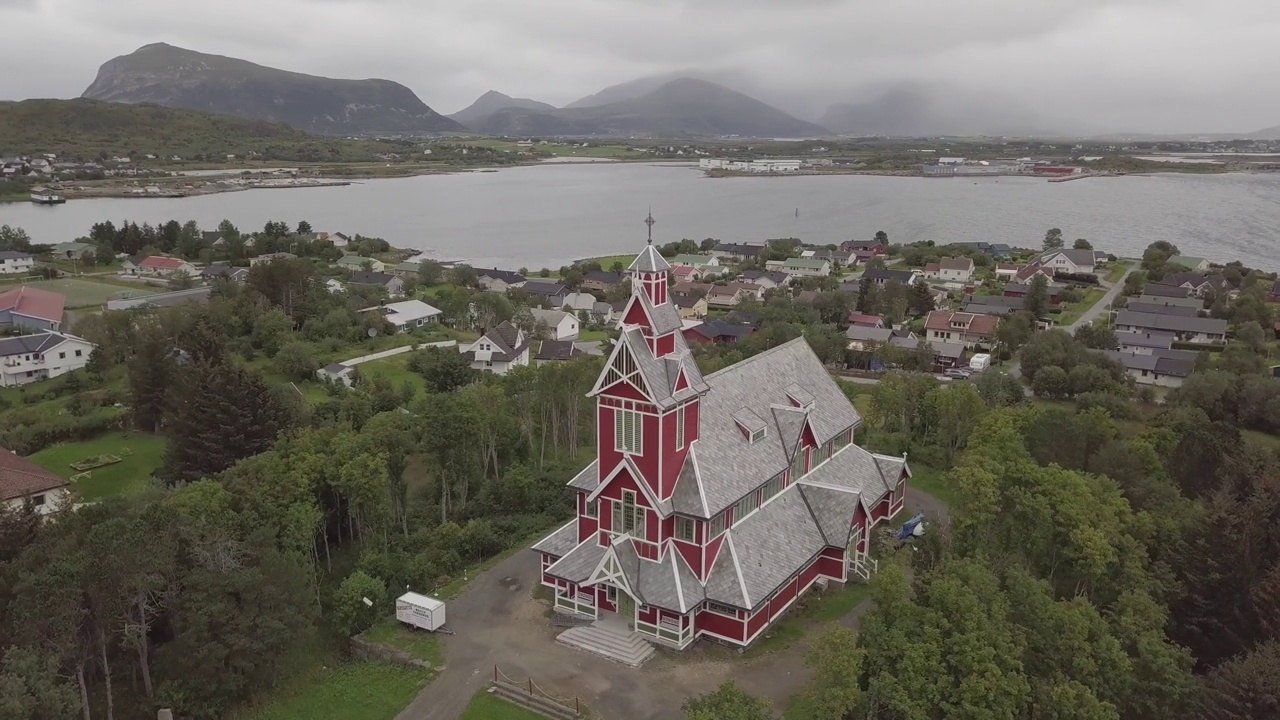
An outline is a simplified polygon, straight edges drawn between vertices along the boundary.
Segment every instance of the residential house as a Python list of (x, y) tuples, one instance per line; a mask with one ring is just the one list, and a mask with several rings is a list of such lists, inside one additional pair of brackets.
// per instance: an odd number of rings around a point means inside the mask
[(78, 337), (58, 332), (47, 331), (40, 333), (0, 339), (0, 387), (15, 387), (59, 376), (84, 367), (95, 347), (93, 343)]
[(761, 317), (760, 313), (752, 311), (732, 310), (724, 315), (722, 319), (726, 322), (743, 325), (747, 325), (758, 328), (761, 322)]
[(54, 244), (50, 251), (50, 255), (55, 258), (62, 259), (74, 259), (79, 260), (87, 252), (96, 254), (96, 246), (91, 244), (73, 241)]
[(998, 316), (1002, 316), (1018, 312), (1024, 309), (1026, 300), (1025, 295), (1004, 296), (965, 295), (962, 310), (969, 313)]
[(404, 296), (403, 281), (400, 277), (380, 272), (358, 270), (351, 273), (348, 279), (350, 284), (367, 285), (372, 285), (384, 288), (390, 298), (398, 298)]
[(671, 300), (682, 320), (700, 320), (707, 315), (709, 305), (706, 298), (696, 295), (678, 295), (672, 294)]
[(35, 267), (35, 256), (27, 252), (7, 250), (5, 251), (0, 251), (0, 274), (26, 274), (32, 272)]
[(201, 243), (206, 246), (213, 247), (221, 247), (227, 243), (221, 232), (216, 231), (201, 231)]
[(393, 326), (397, 333), (404, 333), (439, 322), (443, 314), (441, 310), (417, 299), (389, 303), (360, 310), (361, 314), (377, 312), (381, 314), (387, 322)]
[[(922, 274), (917, 270), (893, 270), (881, 268), (868, 268), (863, 272), (862, 277), (868, 279), (875, 285), (882, 286), (889, 282), (899, 282), (908, 286), (912, 285)], [(857, 292), (856, 288), (852, 291)]]
[(871, 454), (851, 442), (861, 418), (802, 338), (784, 343), (705, 377), (699, 372), (665, 294), (667, 264), (653, 251), (632, 263), (634, 294), (626, 314), (629, 321), (589, 396), (597, 401), (598, 458), (568, 483), (577, 494), (577, 517), (533, 545), (540, 558), (541, 583), (551, 591), (556, 612), (630, 625), (643, 638), (681, 650), (704, 638), (744, 648), (766, 635), (786, 610), (814, 584), (869, 577), (872, 569), (865, 554), (874, 526), (893, 517), (902, 507), (909, 471), (904, 458)]
[(68, 506), (70, 498), (70, 484), (67, 480), (4, 448), (0, 448), (0, 507), (19, 510), (29, 503), (37, 514), (46, 515)]
[(706, 296), (706, 301), (709, 306), (724, 307), (732, 307), (747, 299), (758, 299), (763, 296), (763, 287), (749, 283), (733, 282), (726, 285), (717, 285), (712, 287)]
[(890, 340), (890, 344), (907, 351), (917, 351), (921, 342), (933, 353), (934, 372), (942, 372), (949, 368), (964, 367), (968, 360), (968, 348), (963, 344), (918, 338), (913, 335), (902, 336), (896, 334)]
[(679, 254), (670, 260), (671, 267), (688, 267), (692, 269), (691, 273), (685, 271), (684, 275), (691, 275), (695, 280), (709, 277), (716, 277), (727, 271), (726, 267), (722, 266), (718, 257), (706, 255), (686, 254)]
[(847, 321), (851, 326), (855, 326), (875, 328), (882, 328), (886, 326), (884, 320), (881, 316), (865, 314), (855, 312), (850, 314)]
[(379, 273), (384, 272), (386, 268), (385, 263), (375, 258), (368, 257), (352, 254), (346, 254), (337, 260), (336, 265), (344, 270), (353, 271), (366, 270)]
[(1103, 265), (1116, 259), (1115, 255), (1108, 253), (1104, 251), (1094, 250), (1094, 261), (1095, 267)]
[(149, 295), (108, 300), (106, 304), (106, 310), (125, 310), (143, 307), (174, 307), (190, 303), (207, 304), (213, 288), (208, 285), (198, 287)]
[(1266, 299), (1269, 302), (1276, 303), (1280, 303), (1280, 280), (1273, 283), (1267, 294)]
[(849, 350), (861, 351), (869, 350), (880, 344), (888, 343), (894, 334), (893, 329), (884, 327), (875, 327), (852, 325), (846, 331), (847, 346)]
[(1054, 276), (1053, 268), (1033, 263), (1022, 267), (1014, 274), (1012, 281), (1018, 283), (1029, 284), (1036, 275), (1042, 275), (1048, 280), (1052, 281)]
[(211, 283), (217, 280), (224, 279), (234, 282), (243, 283), (247, 281), (249, 274), (249, 268), (232, 266), (225, 263), (214, 263), (207, 266), (201, 270), (200, 276), (203, 281)]
[(545, 302), (552, 308), (560, 308), (570, 291), (567, 287), (554, 280), (534, 279), (528, 279), (519, 289), (530, 295), (532, 299)]
[(421, 262), (405, 261), (392, 266), (388, 270), (389, 273), (404, 280), (419, 277), (421, 269)]
[(672, 268), (670, 275), (677, 283), (682, 282), (692, 282), (698, 280), (700, 276), (696, 268), (689, 266), (677, 266)]
[[(1004, 290), (1004, 296), (1010, 298), (1025, 298), (1030, 295), (1032, 287), (1031, 283), (1006, 283)], [(1064, 285), (1050, 283), (1046, 287), (1046, 292), (1051, 306), (1056, 306), (1062, 303), (1062, 292), (1066, 289)]]
[(1209, 270), (1210, 264), (1207, 259), (1181, 255), (1173, 255), (1168, 259), (1168, 263), (1189, 271), (1202, 272)]
[(606, 292), (616, 286), (626, 277), (624, 273), (607, 271), (588, 271), (584, 276), (581, 286), (586, 289), (596, 290)]
[(328, 233), (327, 238), (329, 240), (338, 248), (346, 247), (353, 239), (341, 232)]
[(1145, 303), (1132, 301), (1128, 303), (1125, 309), (1135, 312), (1161, 314), (1176, 315), (1184, 317), (1195, 317), (1199, 315), (1199, 309), (1194, 307), (1189, 307), (1164, 303)]
[(349, 388), (353, 386), (356, 375), (355, 366), (350, 366), (340, 363), (332, 363), (316, 371), (317, 378), (323, 382), (328, 381), (341, 384)]
[(526, 278), (518, 272), (509, 271), (492, 268), (475, 268), (480, 287), (486, 290), (496, 292), (505, 292), (509, 289), (522, 287), (526, 283)]
[(583, 355), (572, 340), (543, 340), (540, 344), (538, 351), (534, 357), (535, 365), (541, 365), (551, 362), (570, 360)]
[(683, 329), (682, 334), (687, 342), (700, 345), (723, 344), (733, 343), (744, 337), (756, 334), (756, 329), (749, 325), (740, 325), (721, 320), (711, 320)]
[(776, 271), (749, 270), (742, 273), (740, 277), (743, 281), (757, 285), (767, 290), (787, 285), (790, 281), (790, 277), (786, 272)]
[(768, 261), (765, 266), (772, 271), (783, 271), (793, 278), (806, 277), (824, 277), (831, 274), (832, 264), (830, 260), (819, 258), (812, 258), (794, 257), (783, 260)]
[(24, 285), (0, 294), (0, 328), (16, 328), (43, 331), (59, 331), (65, 315), (65, 296), (59, 293)]
[(514, 367), (529, 366), (530, 348), (530, 341), (522, 331), (510, 322), (504, 322), (485, 333), (481, 338), (469, 345), (460, 347), (460, 351), (470, 362), (472, 368), (489, 372), (499, 375), (505, 375)]
[(1009, 257), (1013, 252), (1014, 248), (1008, 244), (1000, 243), (991, 243), (984, 241), (957, 241), (948, 243), (949, 245), (962, 246), (974, 248), (995, 259), (1004, 259)]
[(737, 243), (724, 243), (722, 242), (713, 247), (709, 254), (714, 257), (742, 261), (754, 260), (758, 257), (761, 251), (765, 249), (764, 245), (747, 244)]
[(705, 296), (714, 286), (709, 283), (685, 282), (677, 282), (671, 286), (670, 291), (672, 295), (678, 295), (693, 294), (701, 296)]
[(1152, 350), (1171, 350), (1176, 337), (1173, 333), (1151, 332), (1140, 333), (1128, 332), (1117, 332), (1117, 349), (1123, 352), (1141, 354), (1150, 354)]
[(1022, 269), (1019, 265), (1012, 263), (1001, 263), (996, 265), (994, 272), (996, 278), (1008, 280), (1014, 279), (1018, 273)]
[(1112, 350), (1103, 351), (1107, 357), (1118, 362), (1125, 368), (1126, 374), (1139, 384), (1179, 388), (1185, 379), (1191, 375), (1194, 370), (1196, 354), (1192, 352), (1158, 349), (1151, 349), (1146, 353), (1128, 352)]
[(332, 278), (325, 279), (325, 288), (332, 294), (334, 294), (345, 291), (346, 287), (342, 281)]
[[(1159, 305), (1168, 305), (1195, 309), (1200, 310), (1205, 308), (1203, 299), (1182, 294), (1188, 291), (1184, 288), (1149, 284), (1141, 296), (1131, 302)], [(1169, 295), (1160, 294), (1166, 289), (1174, 292)], [(1152, 289), (1156, 292), (1146, 292)]]
[(852, 253), (868, 253), (870, 257), (887, 254), (887, 244), (874, 240), (847, 240), (842, 242), (839, 246), (841, 251)]
[(992, 345), (998, 320), (996, 316), (944, 310), (929, 312), (925, 321), (926, 337), (929, 341), (951, 342), (959, 343), (970, 349)]
[(810, 248), (802, 250), (800, 257), (807, 259), (819, 259), (826, 260), (831, 263), (834, 268), (836, 265), (849, 266), (857, 264), (857, 259), (855, 253), (851, 251), (835, 250), (823, 247), (824, 248)]
[(548, 340), (577, 340), (579, 333), (579, 321), (577, 316), (573, 313), (560, 310), (549, 310), (534, 308), (531, 312), (538, 329), (533, 333), (540, 338)]
[(296, 259), (298, 256), (292, 253), (286, 252), (275, 252), (259, 255), (249, 259), (250, 267), (271, 262), (275, 260), (287, 260)]
[(1056, 274), (1093, 274), (1095, 269), (1094, 251), (1087, 249), (1069, 249), (1063, 248), (1048, 251), (1039, 256), (1033, 263), (1050, 268)]
[(1204, 297), (1205, 293), (1213, 287), (1209, 277), (1203, 273), (1186, 271), (1168, 274), (1158, 282), (1153, 284), (1181, 287), (1188, 289), (1189, 296)]
[(612, 322), (614, 314), (613, 308), (609, 303), (597, 300), (595, 296), (589, 293), (581, 292), (574, 292), (566, 295), (563, 300), (560, 309), (566, 312), (574, 312), (580, 319), (585, 318), (589, 322), (596, 324), (605, 325)]
[(937, 263), (927, 263), (924, 270), (925, 277), (960, 283), (966, 283), (971, 280), (974, 270), (974, 264), (971, 258), (964, 256), (958, 257), (944, 257)]
[(1154, 331), (1174, 334), (1179, 341), (1192, 343), (1213, 344), (1224, 343), (1226, 339), (1227, 320), (1222, 319), (1194, 317), (1185, 317), (1163, 314), (1143, 313), (1126, 310), (1121, 310), (1116, 314), (1115, 327), (1116, 332), (1131, 332), (1144, 333)]
[(198, 277), (201, 273), (193, 264), (180, 258), (165, 256), (154, 255), (142, 258), (134, 257), (126, 260), (122, 266), (124, 272), (131, 275), (153, 277), (169, 277), (185, 275), (189, 277)]

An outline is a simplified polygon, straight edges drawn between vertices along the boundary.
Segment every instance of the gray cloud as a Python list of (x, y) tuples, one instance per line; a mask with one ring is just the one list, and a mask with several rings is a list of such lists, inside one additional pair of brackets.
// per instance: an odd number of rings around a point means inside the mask
[(1032, 109), (1049, 127), (1098, 131), (1136, 130), (1153, 132), (1248, 131), (1280, 123), (1280, 98), (1270, 91), (1280, 59), (1280, 3), (1265, 0), (894, 0), (471, 0), (465, 3), (403, 0), (235, 0), (175, 2), (171, 0), (0, 0), (0, 27), (20, 29), (23, 37), (44, 37), (57, 52), (41, 53), (39, 61), (0, 63), (0, 98), (78, 96), (103, 61), (157, 40), (302, 72), (339, 77), (383, 77), (403, 82), (442, 113), (456, 111), (490, 88), (561, 105), (611, 84), (647, 75), (694, 69), (805, 117), (816, 118), (829, 103), (864, 101), (878, 89), (898, 83), (917, 83), (974, 99), (994, 97)]

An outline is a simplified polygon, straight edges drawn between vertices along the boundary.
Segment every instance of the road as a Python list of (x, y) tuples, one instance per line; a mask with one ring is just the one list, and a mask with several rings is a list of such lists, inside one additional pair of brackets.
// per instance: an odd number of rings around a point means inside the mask
[[(1112, 284), (1105, 295), (1092, 307), (1084, 313), (1074, 323), (1061, 327), (1073, 335), (1079, 327), (1090, 323), (1105, 311), (1110, 306), (1123, 290), (1126, 278), (1138, 269), (1135, 265), (1129, 269), (1116, 283)], [(1105, 280), (1102, 285), (1106, 285)]]

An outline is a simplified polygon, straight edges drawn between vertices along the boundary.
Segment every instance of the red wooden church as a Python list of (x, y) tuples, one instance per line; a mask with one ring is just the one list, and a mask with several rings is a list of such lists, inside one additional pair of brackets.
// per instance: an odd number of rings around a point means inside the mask
[(803, 593), (821, 581), (845, 582), (853, 573), (868, 577), (867, 540), (871, 527), (901, 511), (909, 471), (904, 458), (873, 454), (851, 443), (861, 418), (802, 337), (703, 377), (681, 333), (681, 319), (667, 295), (669, 266), (651, 244), (630, 265), (633, 293), (621, 317), (622, 334), (591, 394), (597, 400), (598, 458), (568, 483), (577, 493), (577, 517), (533, 546), (541, 555), (542, 583), (554, 591), (557, 611), (598, 618), (607, 613), (618, 613), (643, 637), (678, 649), (701, 637), (744, 647), (757, 638)]

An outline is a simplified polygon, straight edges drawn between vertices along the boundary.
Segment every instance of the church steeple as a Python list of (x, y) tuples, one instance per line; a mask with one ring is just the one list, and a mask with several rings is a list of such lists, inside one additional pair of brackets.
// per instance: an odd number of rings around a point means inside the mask
[(644, 221), (648, 228), (648, 244), (627, 269), (632, 274), (632, 294), (644, 292), (652, 305), (660, 305), (667, 302), (667, 276), (670, 266), (652, 244), (652, 227), (656, 222), (650, 212)]

